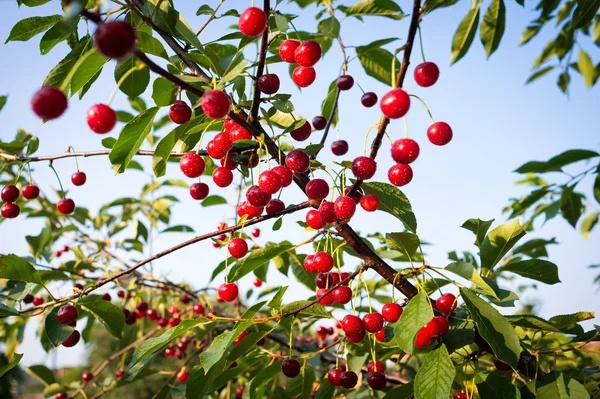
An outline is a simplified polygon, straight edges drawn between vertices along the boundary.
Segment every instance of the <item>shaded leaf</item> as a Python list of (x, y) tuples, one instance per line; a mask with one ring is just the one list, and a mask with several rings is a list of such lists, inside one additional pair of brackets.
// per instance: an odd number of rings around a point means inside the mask
[(128, 166), (136, 152), (138, 151), (146, 137), (150, 132), (154, 118), (159, 108), (153, 107), (142, 112), (124, 126), (116, 142), (109, 155), (109, 159), (113, 165), (116, 173), (122, 173)]
[(456, 371), (445, 345), (442, 344), (436, 349), (430, 352), (425, 358), (414, 379), (414, 393), (416, 399), (446, 399), (449, 397), (452, 383), (456, 374)]
[(405, 352), (410, 354), (414, 353), (415, 348), (414, 343), (417, 332), (428, 322), (433, 318), (433, 312), (425, 292), (421, 291), (409, 301), (396, 325), (394, 329), (394, 335), (399, 347)]

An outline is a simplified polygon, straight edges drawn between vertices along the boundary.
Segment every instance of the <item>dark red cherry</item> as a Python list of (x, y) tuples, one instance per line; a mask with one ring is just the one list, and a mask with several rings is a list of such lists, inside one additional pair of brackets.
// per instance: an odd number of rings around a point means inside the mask
[(375, 174), (377, 166), (376, 162), (374, 159), (364, 156), (359, 156), (353, 160), (351, 169), (353, 174), (357, 179), (364, 180), (370, 179)]
[(74, 306), (70, 305), (67, 305), (60, 307), (57, 313), (57, 320), (62, 324), (70, 324), (77, 320), (79, 314), (77, 310)]
[(190, 194), (191, 197), (195, 200), (202, 200), (206, 198), (208, 196), (209, 192), (209, 187), (207, 184), (199, 182), (200, 183), (195, 183), (191, 185), (189, 190)]
[(453, 398), (454, 399), (468, 399), (467, 393), (458, 391), (454, 393)]
[(109, 132), (113, 129), (117, 122), (117, 115), (115, 111), (110, 107), (105, 104), (99, 103), (92, 106), (88, 111), (86, 117), (88, 125), (92, 131), (98, 134), (105, 134)]
[(497, 358), (494, 358), (494, 362), (493, 362), (496, 369), (501, 372), (511, 371), (512, 370), (511, 366), (503, 362)]
[(68, 107), (68, 101), (66, 95), (60, 90), (51, 86), (45, 86), (38, 90), (33, 97), (31, 103), (32, 109), (37, 116), (45, 120), (55, 119), (61, 116)]
[(345, 91), (349, 90), (353, 87), (354, 83), (354, 80), (352, 76), (348, 75), (343, 75), (339, 77), (338, 76), (337, 83), (336, 81), (337, 86), (340, 90)]
[(435, 145), (442, 146), (448, 144), (452, 140), (453, 134), (451, 127), (447, 123), (443, 122), (436, 122), (429, 127), (427, 131), (427, 135), (430, 142)]
[(267, 214), (270, 215), (283, 211), (285, 209), (285, 205), (281, 200), (277, 199), (271, 199), (265, 208)]
[(340, 156), (345, 155), (348, 151), (349, 147), (347, 141), (343, 140), (338, 140), (333, 142), (332, 141), (331, 147), (332, 153), (337, 156)]
[(314, 68), (310, 67), (299, 66), (294, 69), (292, 76), (293, 80), (298, 87), (304, 88), (309, 86), (315, 81), (316, 77), (316, 72)]
[(10, 184), (5, 186), (2, 190), (0, 194), (0, 197), (2, 201), (10, 203), (15, 202), (18, 198), (20, 194), (20, 192), (18, 188), (14, 185)]
[(280, 87), (280, 81), (278, 75), (274, 74), (266, 74), (258, 78), (258, 86), (261, 92), (265, 94), (271, 95), (277, 93)]
[(373, 92), (367, 92), (366, 94), (365, 92), (361, 98), (361, 101), (362, 105), (369, 108), (374, 106), (377, 103), (378, 99), (377, 95)]
[(109, 22), (100, 24), (97, 29), (94, 35), (94, 44), (98, 51), (107, 58), (120, 59), (127, 57), (134, 52), (137, 38), (135, 31), (127, 22), (119, 20)]
[(223, 119), (229, 112), (231, 107), (231, 103), (230, 99), (228, 95), (222, 91), (218, 90), (209, 90), (204, 93), (201, 98), (201, 107), (208, 118), (215, 120)]
[(308, 40), (298, 46), (295, 50), (294, 54), (294, 58), (296, 63), (303, 67), (311, 67), (315, 65), (320, 59), (322, 54), (321, 46), (317, 42), (313, 40)]
[(94, 376), (91, 372), (87, 371), (83, 373), (82, 376), (83, 381), (88, 382), (90, 382), (94, 377)]
[(309, 168), (310, 164), (310, 160), (308, 155), (304, 151), (296, 149), (289, 152), (286, 156), (285, 162), (287, 167), (292, 171), (298, 173), (302, 173), (306, 172)]
[(410, 183), (413, 177), (413, 173), (412, 169), (410, 165), (402, 164), (396, 164), (389, 169), (388, 174), (388, 179), (390, 183), (396, 186), (400, 187)]
[(268, 22), (268, 18), (264, 11), (257, 7), (250, 7), (243, 12), (240, 16), (239, 21), (239, 28), (242, 34), (249, 37), (256, 37), (262, 34), (266, 28)]
[(192, 110), (187, 103), (183, 101), (177, 100), (171, 106), (169, 110), (169, 116), (172, 122), (176, 124), (183, 124), (188, 122), (191, 118), (192, 114)]
[(310, 122), (306, 121), (303, 125), (296, 129), (292, 130), (290, 134), (294, 140), (299, 141), (304, 141), (310, 137), (311, 133), (311, 127)]
[(34, 185), (26, 185), (28, 186), (24, 186), (22, 191), (23, 197), (29, 200), (35, 199), (39, 196), (40, 190), (38, 186)]
[(429, 87), (435, 84), (438, 80), (440, 71), (435, 63), (431, 62), (425, 62), (420, 64), (415, 68), (414, 75), (415, 80), (418, 85), (422, 87)]
[(74, 330), (65, 341), (62, 342), (62, 346), (67, 347), (72, 347), (76, 345), (80, 340), (81, 336), (79, 331), (75, 330)]
[(317, 116), (313, 118), (312, 123), (313, 127), (317, 130), (321, 130), (325, 129), (327, 123), (327, 119), (323, 116)]
[(68, 198), (66, 198), (58, 201), (56, 206), (58, 211), (62, 214), (67, 215), (73, 213), (73, 212), (75, 208), (75, 204), (73, 200)]
[(86, 174), (83, 172), (79, 171), (77, 172), (76, 172), (71, 175), (71, 179), (72, 183), (76, 186), (80, 186), (84, 185), (87, 179)]
[(319, 207), (318, 211), (322, 220), (326, 223), (331, 223), (335, 221), (337, 217), (335, 211), (335, 207), (334, 203), (327, 201), (323, 201)]
[(271, 194), (266, 193), (257, 186), (252, 186), (247, 190), (246, 197), (247, 201), (252, 205), (256, 207), (262, 207), (266, 206), (271, 199)]
[(381, 372), (368, 372), (367, 382), (370, 388), (374, 390), (384, 390), (387, 384), (387, 380), (385, 376), (386, 375)]
[(283, 374), (289, 378), (294, 378), (299, 375), (301, 367), (301, 366), (298, 360), (294, 359), (286, 359), (282, 361), (281, 368)]
[(344, 372), (340, 369), (333, 369), (328, 372), (328, 379), (332, 386), (340, 386), (341, 384), (341, 374)]
[(391, 153), (392, 157), (395, 162), (403, 164), (409, 164), (415, 161), (418, 156), (420, 151), (419, 146), (417, 142), (409, 138), (404, 138), (396, 141), (392, 144)]
[(410, 98), (404, 90), (400, 89), (394, 89), (389, 92), (385, 94), (381, 100), (380, 105), (382, 111), (385, 116), (391, 119), (397, 119), (403, 117), (408, 111), (410, 107)]
[(355, 372), (351, 371), (343, 371), (340, 378), (341, 386), (345, 388), (350, 389), (355, 387), (358, 381), (358, 377)]
[(329, 184), (323, 179), (317, 178), (311, 180), (306, 184), (305, 191), (308, 198), (312, 200), (320, 200), (326, 198), (329, 193)]
[(295, 40), (284, 40), (281, 44), (279, 48), (279, 54), (282, 60), (285, 62), (292, 64), (296, 63), (294, 54), (296, 49), (300, 46), (300, 42)]

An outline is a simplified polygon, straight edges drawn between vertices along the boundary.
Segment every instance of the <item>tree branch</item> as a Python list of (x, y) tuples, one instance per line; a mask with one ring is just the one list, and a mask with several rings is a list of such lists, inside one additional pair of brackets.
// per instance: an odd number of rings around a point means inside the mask
[[(268, 24), (262, 35), (261, 40), (258, 63), (256, 73), (256, 78), (254, 81), (254, 87), (253, 100), (250, 115), (250, 122), (254, 124), (257, 120), (259, 110), (261, 101), (260, 99), (261, 95), (258, 82), (264, 71), (268, 46), (268, 39), (269, 31)], [(270, 0), (264, 0), (263, 7), (264, 11), (267, 16), (267, 22), (270, 14)]]

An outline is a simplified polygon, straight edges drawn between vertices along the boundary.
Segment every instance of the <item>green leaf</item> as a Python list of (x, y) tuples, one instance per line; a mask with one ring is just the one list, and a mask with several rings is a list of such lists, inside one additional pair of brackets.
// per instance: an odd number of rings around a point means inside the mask
[(366, 16), (379, 16), (397, 20), (403, 19), (404, 15), (400, 7), (392, 0), (363, 0), (347, 8), (343, 8), (343, 12), (349, 17), (355, 17), (359, 19)]
[(598, 75), (596, 72), (595, 67), (591, 59), (587, 53), (583, 50), (584, 49), (580, 50), (578, 62), (577, 64), (579, 72), (583, 75), (586, 85), (588, 89), (592, 87), (596, 82)]
[(557, 67), (555, 66), (548, 66), (538, 70), (535, 72), (527, 79), (526, 84), (530, 83), (543, 76), (551, 71)]
[(509, 263), (506, 265), (499, 268), (497, 272), (506, 271), (515, 273), (523, 277), (533, 279), (548, 284), (555, 284), (560, 282), (558, 274), (558, 267), (553, 263), (545, 260), (537, 259), (530, 259), (521, 261)]
[(34, 365), (25, 369), (26, 373), (42, 382), (42, 383), (47, 386), (57, 382), (52, 371), (47, 367), (43, 365)]
[(64, 18), (60, 15), (52, 15), (50, 16), (25, 18), (16, 23), (11, 30), (8, 38), (6, 39), (5, 44), (11, 41), (27, 41), (36, 35), (45, 31)]
[(379, 209), (396, 217), (402, 222), (406, 229), (413, 233), (416, 233), (417, 227), (417, 222), (410, 203), (408, 199), (401, 190), (391, 184), (379, 182), (363, 182), (361, 186), (366, 193), (367, 194), (376, 194), (380, 201)]
[(568, 150), (560, 154), (553, 157), (547, 161), (531, 161), (524, 164), (514, 171), (522, 174), (527, 173), (535, 173), (556, 172), (561, 171), (564, 166), (577, 162), (600, 156), (597, 152), (589, 150), (577, 149), (571, 149), (573, 150)]
[(520, 353), (520, 343), (518, 335), (507, 319), (503, 316), (492, 306), (480, 298), (473, 292), (465, 288), (461, 288), (460, 293), (470, 314), (477, 327), (480, 334), (491, 347), (496, 357), (516, 369)]
[[(143, 31), (137, 30), (138, 42), (138, 49), (148, 54), (154, 55), (162, 58), (168, 61), (168, 55), (163, 46), (161, 42), (150, 34)], [(157, 79), (162, 79), (161, 77)]]
[(31, 283), (42, 284), (38, 271), (27, 261), (15, 255), (0, 255), (0, 278), (5, 279), (20, 281)]
[(121, 91), (130, 97), (139, 97), (146, 89), (150, 80), (150, 72), (146, 65), (135, 57), (132, 56), (125, 60), (118, 62), (115, 71), (115, 79)]
[(292, 245), (287, 242), (283, 242), (283, 243), (268, 245), (263, 248), (261, 248), (254, 250), (246, 257), (238, 261), (230, 268), (229, 277), (229, 282), (234, 282), (246, 275), (252, 272), (259, 267), (269, 263), (271, 259), (284, 253), (291, 249)]
[(409, 257), (409, 258), (413, 256), (419, 247), (420, 241), (417, 235), (412, 233), (404, 232), (400, 232), (396, 233), (386, 233), (386, 240), (387, 244), (390, 249), (399, 251)]
[(456, 374), (456, 370), (449, 355), (445, 345), (441, 344), (440, 347), (430, 352), (425, 358), (414, 379), (414, 393), (416, 399), (446, 399), (449, 397), (452, 383)]
[(494, 221), (493, 219), (486, 221), (479, 219), (473, 219), (466, 220), (461, 227), (466, 229), (474, 233), (476, 237), (475, 246), (480, 247), (489, 229)]
[(0, 110), (2, 110), (6, 104), (8, 95), (4, 95), (0, 96)]
[(473, 265), (467, 262), (458, 261), (460, 262), (454, 262), (445, 267), (445, 269), (471, 282), (477, 286), (482, 291), (487, 295), (492, 296), (498, 299), (496, 293), (492, 287), (486, 283), (484, 279), (480, 275)]
[(575, 9), (571, 23), (570, 29), (574, 30), (583, 27), (591, 22), (598, 11), (600, 7), (600, 0), (576, 0), (577, 6)]
[(36, 136), (32, 136), (32, 138), (28, 141), (27, 146), (26, 155), (29, 156), (33, 154), (38, 150), (39, 146), (39, 138)]
[(108, 301), (103, 300), (98, 296), (93, 295), (80, 299), (76, 304), (91, 314), (106, 327), (110, 334), (117, 338), (121, 338), (122, 333), (125, 323), (125, 318), (122, 310)]
[(7, 306), (3, 303), (0, 302), (0, 318), (4, 318), (5, 317), (19, 315), (19, 313), (17, 310)]
[(227, 200), (223, 197), (216, 195), (211, 195), (202, 201), (201, 205), (204, 207), (212, 206), (217, 205), (227, 204)]
[(245, 399), (249, 399), (258, 397), (256, 394), (259, 389), (264, 386), (281, 372), (281, 366), (279, 362), (275, 362), (259, 371), (250, 381), (246, 386), (242, 398)]
[(332, 399), (335, 391), (335, 386), (332, 385), (327, 378), (322, 378), (319, 384), (319, 387), (316, 392), (314, 399)]
[(452, 54), (451, 58), (453, 64), (465, 56), (471, 45), (475, 36), (479, 22), (481, 0), (473, 0), (473, 3), (467, 14), (459, 25), (452, 41)]
[(17, 366), (23, 356), (23, 354), (21, 354), (15, 353), (12, 358), (10, 362), (6, 365), (2, 367), (0, 367), (0, 377), (1, 377), (6, 374), (6, 373), (12, 369)]
[(568, 72), (569, 71), (566, 71), (561, 73), (558, 77), (557, 84), (563, 93), (567, 93), (570, 82), (570, 76)]
[(155, 149), (155, 152), (152, 158), (152, 167), (156, 177), (160, 177), (165, 175), (168, 160), (172, 151), (177, 143), (191, 127), (196, 125), (197, 121), (195, 118), (175, 128), (161, 139), (158, 143)]
[(551, 323), (537, 316), (533, 315), (508, 315), (504, 317), (506, 317), (512, 325), (521, 327), (547, 331), (556, 332), (563, 332)]
[(557, 328), (562, 331), (569, 330), (577, 326), (577, 323), (594, 318), (595, 316), (594, 312), (578, 312), (573, 314), (559, 315), (555, 316), (549, 319), (549, 322)]
[(116, 173), (123, 173), (142, 144), (145, 138), (150, 132), (154, 118), (159, 109), (155, 106), (142, 112), (124, 126), (116, 142), (109, 155), (109, 159), (114, 167)]
[(584, 207), (583, 202), (583, 197), (581, 194), (573, 192), (575, 185), (573, 185), (564, 189), (561, 196), (560, 201), (560, 207), (561, 213), (564, 219), (568, 221), (574, 228), (576, 225), (583, 212)]
[(594, 197), (599, 204), (600, 204), (600, 166), (599, 164), (597, 171), (598, 174), (597, 175), (594, 184), (593, 189), (593, 193)]
[(153, 84), (152, 98), (157, 106), (168, 106), (172, 104), (176, 100), (176, 96), (178, 91), (178, 87), (167, 79), (162, 77), (158, 77)]
[(40, 47), (40, 52), (43, 56), (46, 54), (59, 43), (67, 39), (73, 32), (76, 28), (79, 19), (75, 18), (70, 24), (65, 24), (65, 22), (61, 20), (56, 23), (42, 36), (39, 47)]
[(237, 63), (222, 76), (221, 81), (223, 83), (228, 82), (232, 80), (241, 75), (245, 68), (247, 64), (247, 60), (244, 59)]
[[(324, 306), (319, 303), (316, 303), (301, 311), (298, 315), (307, 316), (313, 316), (319, 318), (333, 318), (330, 312), (328, 312)], [(290, 303), (284, 306), (281, 310), (281, 314), (293, 312), (307, 305), (313, 301), (306, 300), (299, 300)]]
[(273, 308), (277, 308), (281, 307), (283, 297), (288, 288), (288, 286), (283, 286), (279, 288), (277, 292), (274, 296), (267, 304), (268, 307)]
[[(89, 35), (82, 38), (73, 48), (70, 53), (61, 60), (49, 73), (43, 83), (42, 86), (68, 87), (70, 81), (83, 61), (90, 55), (95, 54), (95, 49), (94, 51), (91, 38)], [(80, 81), (85, 81), (82, 77)]]
[(521, 227), (519, 220), (514, 220), (514, 221), (506, 223), (497, 227), (488, 233), (486, 237), (483, 241), (480, 248), (481, 249), (480, 253), (482, 270), (482, 274), (485, 275), (502, 259), (515, 244), (519, 240), (526, 234), (525, 230)]
[(70, 84), (70, 96), (74, 95), (87, 85), (102, 69), (108, 60), (93, 48), (82, 54), (73, 67), (73, 68), (69, 74), (70, 79), (67, 78)]
[(392, 73), (392, 66), (395, 56), (387, 50), (386, 50), (371, 43), (370, 45), (356, 47), (356, 53), (366, 73), (370, 76), (387, 85), (391, 86), (393, 73), (394, 77), (398, 73), (400, 66), (400, 62), (396, 59), (394, 71)]
[(401, 384), (393, 388), (387, 392), (383, 399), (410, 399), (414, 398), (414, 383), (415, 382), (411, 381), (403, 385)]
[(44, 322), (46, 334), (53, 346), (57, 347), (68, 338), (75, 329), (74, 327), (60, 323), (57, 318), (57, 314), (60, 306), (55, 306), (52, 310), (46, 317)]
[(600, 212), (594, 212), (596, 213), (591, 213), (587, 215), (586, 216), (582, 221), (580, 227), (581, 233), (584, 239), (585, 239), (589, 238), (590, 234), (589, 235), (590, 232), (595, 226), (598, 222), (600, 214)]
[(417, 332), (428, 322), (433, 318), (433, 312), (426, 293), (422, 291), (410, 300), (403, 312), (394, 329), (394, 335), (399, 347), (406, 353), (413, 354), (415, 350), (414, 343)]
[(485, 13), (481, 24), (480, 31), (481, 40), (485, 49), (488, 58), (497, 49), (504, 33), (505, 27), (505, 15), (506, 11), (504, 1), (502, 0), (493, 0)]
[(492, 399), (520, 399), (520, 396), (516, 386), (515, 386), (500, 373), (495, 371), (488, 374), (481, 374), (477, 377), (481, 377), (481, 381), (476, 383), (480, 397)]
[(541, 399), (565, 399), (569, 398), (574, 399), (589, 399), (590, 395), (585, 388), (579, 382), (563, 373), (556, 371), (552, 371), (552, 372), (544, 376), (538, 386), (537, 393), (537, 397)]
[[(328, 120), (334, 107), (335, 100), (338, 95), (339, 90), (336, 85), (337, 80), (334, 80), (330, 85), (329, 90), (327, 96), (323, 101), (321, 107), (321, 114)], [(332, 121), (331, 126), (336, 126), (338, 122), (338, 114), (340, 113), (336, 110)]]
[(313, 274), (308, 272), (303, 266), (303, 261), (304, 257), (300, 258), (296, 255), (292, 253), (289, 258), (290, 258), (290, 265), (295, 278), (299, 282), (306, 286), (310, 290), (314, 292), (316, 289), (315, 278)]
[(548, 253), (546, 247), (548, 245), (557, 244), (556, 240), (553, 237), (551, 240), (539, 239), (533, 239), (526, 242), (513, 250), (512, 254), (524, 254), (529, 256), (533, 258), (543, 257), (547, 257)]

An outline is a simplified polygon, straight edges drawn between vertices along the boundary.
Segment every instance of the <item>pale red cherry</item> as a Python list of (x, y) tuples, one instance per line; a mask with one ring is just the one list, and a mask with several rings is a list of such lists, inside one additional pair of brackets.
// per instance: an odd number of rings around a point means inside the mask
[(295, 51), (300, 45), (300, 41), (293, 40), (287, 39), (289, 40), (284, 40), (281, 44), (279, 48), (279, 54), (282, 60), (285, 62), (292, 64), (296, 63), (294, 55)]
[(249, 37), (256, 37), (262, 34), (266, 28), (268, 22), (268, 18), (264, 11), (257, 7), (250, 7), (243, 12), (240, 16), (239, 21), (239, 28), (242, 34)]
[(301, 66), (306, 67), (311, 67), (315, 65), (320, 59), (322, 54), (321, 46), (317, 42), (313, 40), (308, 40), (301, 44), (295, 49), (294, 56), (295, 62)]
[(400, 89), (394, 89), (389, 92), (385, 94), (381, 100), (380, 105), (382, 111), (385, 116), (391, 119), (397, 119), (403, 117), (408, 111), (410, 107), (410, 98), (404, 90)]
[(228, 95), (222, 91), (218, 90), (209, 90), (204, 93), (201, 98), (201, 107), (208, 118), (215, 120), (223, 119), (229, 112), (231, 107), (231, 103), (230, 99)]
[(443, 122), (436, 122), (429, 127), (427, 133), (428, 138), (432, 144), (440, 146), (446, 145), (452, 140), (453, 134), (451, 127), (447, 123)]
[(61, 116), (68, 107), (68, 101), (66, 96), (60, 89), (50, 86), (45, 86), (38, 90), (33, 97), (31, 103), (32, 109), (37, 116), (45, 120), (55, 119)]
[(113, 129), (117, 122), (117, 114), (112, 108), (105, 104), (100, 103), (92, 106), (88, 111), (86, 117), (88, 125), (92, 131), (98, 134), (105, 134), (109, 132)]

